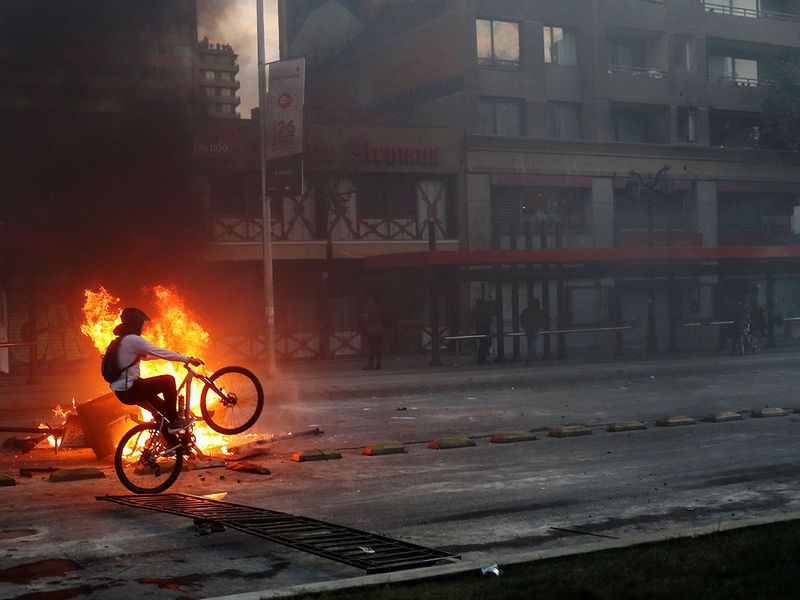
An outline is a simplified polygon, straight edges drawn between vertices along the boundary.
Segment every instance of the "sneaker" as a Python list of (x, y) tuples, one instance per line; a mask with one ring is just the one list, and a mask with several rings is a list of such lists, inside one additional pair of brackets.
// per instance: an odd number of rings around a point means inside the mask
[(193, 417), (188, 419), (180, 418), (176, 420), (173, 427), (169, 427), (167, 430), (170, 434), (185, 430), (193, 425), (193, 424), (199, 420)]

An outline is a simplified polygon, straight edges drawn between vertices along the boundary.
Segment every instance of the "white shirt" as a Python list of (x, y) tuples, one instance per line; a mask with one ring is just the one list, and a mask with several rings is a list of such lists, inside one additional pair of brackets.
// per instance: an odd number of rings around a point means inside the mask
[[(120, 369), (136, 361), (137, 356), (143, 356), (142, 360), (163, 359), (178, 362), (188, 362), (189, 356), (156, 346), (138, 335), (130, 334), (123, 338), (118, 349), (117, 356)], [(127, 391), (140, 376), (140, 369), (138, 361), (122, 371), (120, 378), (110, 384), (111, 389), (115, 391)]]

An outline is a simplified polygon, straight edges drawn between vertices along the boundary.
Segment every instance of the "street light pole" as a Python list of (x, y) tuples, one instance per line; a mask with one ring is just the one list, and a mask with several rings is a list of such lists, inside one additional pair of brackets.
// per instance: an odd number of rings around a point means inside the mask
[[(655, 247), (654, 204), (656, 194), (661, 194), (665, 196), (672, 196), (672, 181), (669, 175), (671, 166), (667, 165), (658, 170), (655, 175), (649, 174), (645, 177), (634, 170), (629, 171), (630, 178), (627, 189), (627, 193), (634, 201), (639, 200), (640, 195), (644, 193), (646, 201), (648, 236), (648, 247)], [(646, 336), (647, 353), (656, 353), (658, 349), (656, 326), (655, 293), (655, 281), (651, 270), (648, 275), (648, 326)]]
[(267, 191), (267, 174), (266, 137), (267, 133), (266, 94), (264, 24), (264, 15), (263, 0), (257, 0), (257, 34), (258, 64), (259, 108), (259, 119), (261, 174), (263, 247), (264, 293), (265, 327), (265, 357), (266, 375), (270, 378), (274, 377), (276, 372), (274, 333), (275, 318), (271, 234), (271, 212), (270, 201)]

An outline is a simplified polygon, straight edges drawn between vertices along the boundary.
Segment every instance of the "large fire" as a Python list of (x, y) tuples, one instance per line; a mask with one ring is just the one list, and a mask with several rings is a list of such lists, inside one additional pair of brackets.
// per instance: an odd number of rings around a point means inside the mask
[[(196, 320), (174, 288), (159, 285), (152, 288), (156, 313), (150, 315), (152, 321), (146, 324), (143, 336), (155, 345), (190, 356), (205, 357), (209, 344), (209, 334)], [(81, 326), (81, 332), (88, 336), (99, 351), (103, 354), (114, 337), (113, 329), (120, 323), (121, 305), (119, 300), (101, 286), (97, 291), (85, 290), (84, 322)], [(187, 373), (180, 363), (160, 360), (149, 360), (140, 362), (141, 377), (147, 377), (163, 374), (172, 374), (179, 385)], [(202, 450), (224, 448), (227, 444), (228, 437), (215, 432), (200, 420), (193, 428), (197, 446)], [(191, 408), (195, 415), (200, 415), (199, 402), (203, 383), (194, 380), (191, 392)], [(150, 414), (142, 409), (143, 416), (149, 420)]]

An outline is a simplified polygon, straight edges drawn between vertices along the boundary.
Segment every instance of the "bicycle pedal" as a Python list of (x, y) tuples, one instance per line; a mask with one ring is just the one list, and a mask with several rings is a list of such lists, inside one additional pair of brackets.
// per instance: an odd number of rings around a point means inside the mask
[(167, 432), (171, 434), (186, 430), (193, 426), (198, 420), (193, 418), (186, 423), (179, 427), (175, 428), (167, 428)]

